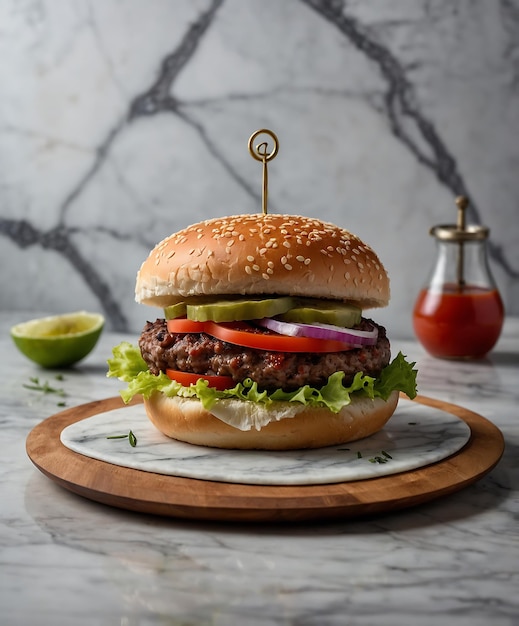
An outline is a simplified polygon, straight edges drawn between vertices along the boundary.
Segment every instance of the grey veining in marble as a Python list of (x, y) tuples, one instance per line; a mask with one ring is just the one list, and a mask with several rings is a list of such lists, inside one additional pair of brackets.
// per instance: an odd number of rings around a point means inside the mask
[(269, 197), (272, 211), (322, 217), (353, 230), (377, 251), (392, 277), (392, 300), (389, 308), (376, 314), (393, 336), (412, 337), (411, 308), (436, 253), (428, 227), (455, 220), (454, 196), (465, 193), (471, 200), (468, 219), (491, 227), (490, 260), (509, 313), (519, 313), (518, 157), (519, 97), (519, 6), (517, 0), (349, 2), (318, 0), (184, 0), (166, 1), (6, 0), (0, 3), (0, 83), (0, 262), (11, 270), (0, 275), (0, 308), (56, 312), (83, 309), (103, 311), (112, 329), (136, 332), (156, 312), (136, 305), (132, 299), (136, 271), (152, 246), (166, 235), (203, 218), (260, 211), (261, 173), (247, 151), (248, 136), (257, 128), (270, 127), (280, 136), (281, 150), (271, 168)]
[[(300, 485), (333, 483), (360, 480), (395, 474), (422, 467), (441, 460), (460, 450), (470, 438), (470, 428), (460, 419), (450, 413), (404, 400), (383, 430), (364, 440), (318, 450), (302, 450), (278, 452), (223, 450), (192, 445), (172, 440), (160, 433), (149, 421), (142, 405), (132, 406), (101, 413), (66, 427), (61, 434), (61, 442), (70, 449), (80, 454), (116, 465), (157, 473), (198, 479), (249, 484), (280, 485)], [(131, 447), (126, 439), (107, 439), (107, 437), (130, 431), (137, 437), (137, 446)], [(377, 457), (382, 461), (374, 462)]]

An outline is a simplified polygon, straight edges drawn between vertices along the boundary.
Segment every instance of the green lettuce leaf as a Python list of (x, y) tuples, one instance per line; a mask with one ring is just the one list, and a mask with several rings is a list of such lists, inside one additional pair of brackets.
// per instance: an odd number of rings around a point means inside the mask
[(413, 369), (416, 364), (415, 362), (411, 363), (407, 362), (403, 354), (400, 351), (395, 358), (387, 367), (383, 369), (375, 384), (375, 395), (384, 399), (388, 398), (392, 391), (396, 389), (406, 394), (409, 398), (413, 399), (417, 394), (416, 378), (417, 374), (417, 370)]
[(351, 402), (352, 395), (362, 395), (372, 398), (379, 397), (386, 400), (394, 390), (401, 391), (411, 398), (416, 397), (416, 381), (417, 371), (414, 367), (416, 363), (409, 363), (401, 353), (383, 370), (380, 377), (376, 379), (358, 372), (350, 386), (343, 385), (344, 373), (339, 371), (331, 375), (325, 385), (319, 389), (305, 385), (294, 391), (286, 392), (279, 390), (270, 393), (259, 390), (256, 383), (249, 379), (237, 384), (234, 388), (221, 391), (209, 387), (207, 381), (200, 379), (188, 388), (172, 380), (164, 373), (156, 377), (148, 369), (138, 347), (125, 341), (113, 348), (113, 358), (108, 360), (109, 369), (107, 374), (129, 384), (119, 393), (127, 404), (136, 394), (148, 399), (156, 390), (170, 397), (178, 396), (198, 398), (208, 411), (219, 399), (233, 399), (263, 403), (267, 405), (277, 401), (296, 402), (309, 406), (324, 407), (336, 413)]

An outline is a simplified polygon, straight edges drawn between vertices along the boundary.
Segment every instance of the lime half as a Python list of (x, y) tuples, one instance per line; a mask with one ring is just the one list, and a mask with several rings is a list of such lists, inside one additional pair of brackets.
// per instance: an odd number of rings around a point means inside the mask
[(46, 368), (65, 367), (77, 362), (89, 354), (96, 344), (103, 329), (104, 323), (104, 317), (100, 314), (81, 311), (32, 320), (13, 326), (10, 331), (11, 337), (18, 348), (26, 357)]

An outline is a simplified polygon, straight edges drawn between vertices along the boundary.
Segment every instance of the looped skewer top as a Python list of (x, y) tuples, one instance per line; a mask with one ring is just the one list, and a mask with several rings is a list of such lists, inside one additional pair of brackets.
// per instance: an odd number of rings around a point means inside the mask
[[(279, 149), (279, 142), (275, 133), (267, 129), (261, 129), (254, 132), (249, 139), (248, 146), (249, 152), (254, 159), (262, 162), (263, 166), (262, 206), (262, 211), (265, 216), (267, 214), (268, 192), (268, 172), (267, 163), (276, 157)], [(267, 140), (254, 147), (254, 140), (261, 134), (266, 134), (272, 139), (274, 146), (271, 152), (268, 151), (269, 146)]]

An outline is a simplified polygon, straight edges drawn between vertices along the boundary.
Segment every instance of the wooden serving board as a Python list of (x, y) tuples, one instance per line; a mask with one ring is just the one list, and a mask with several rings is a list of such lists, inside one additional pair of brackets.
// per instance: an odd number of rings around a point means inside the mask
[(458, 417), (467, 423), (471, 430), (470, 440), (459, 452), (441, 461), (416, 470), (366, 480), (320, 485), (296, 486), (273, 486), (234, 484), (162, 475), (118, 466), (78, 454), (67, 448), (60, 441), (60, 433), (66, 426), (97, 414), (125, 406), (119, 397), (92, 402), (65, 410), (50, 417), (34, 428), (27, 437), (26, 448), (30, 459), (41, 472), (61, 486), (88, 499), (119, 508), (158, 515), (193, 519), (231, 521), (302, 521), (365, 516), (414, 506), (457, 491), (479, 480), (497, 464), (504, 450), (504, 440), (500, 430), (485, 418), (467, 409), (419, 395), (415, 402), (441, 409)]

